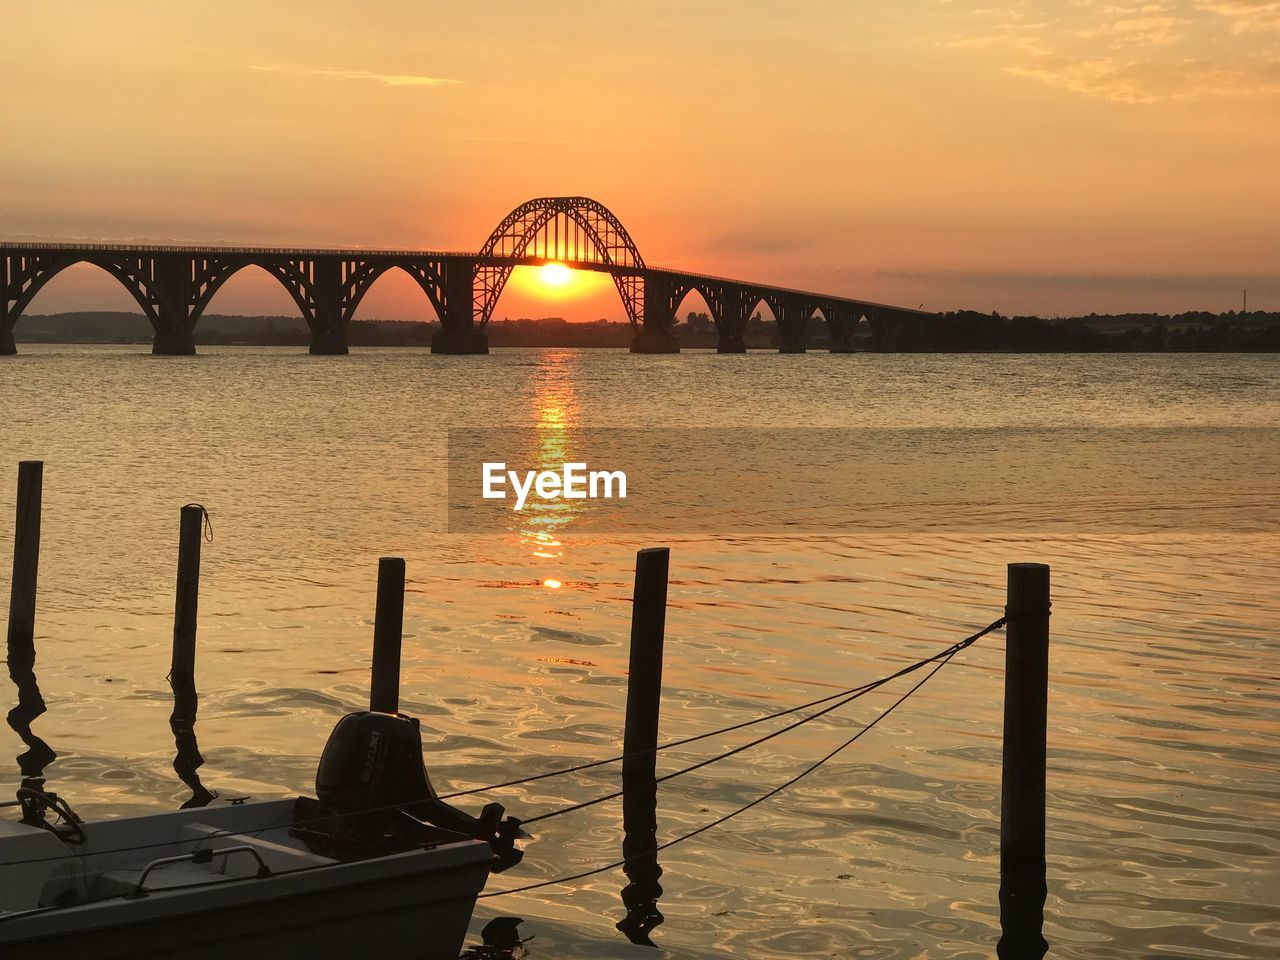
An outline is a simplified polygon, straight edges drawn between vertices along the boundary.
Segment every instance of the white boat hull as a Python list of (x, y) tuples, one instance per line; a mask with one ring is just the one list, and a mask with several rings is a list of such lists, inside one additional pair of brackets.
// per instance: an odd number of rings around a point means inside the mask
[[(33, 829), (10, 824), (0, 834), (0, 896), (23, 874), (43, 873), (39, 884), (46, 892), (79, 870), (81, 875), (65, 882), (94, 891), (94, 900), (48, 909), (35, 905), (0, 916), (0, 959), (103, 960), (269, 958), (276, 960), (350, 960), (374, 956), (382, 960), (458, 960), (476, 898), (487, 880), (491, 855), (488, 843), (465, 839), (378, 857), (340, 861), (316, 855), (277, 830), (265, 835), (248, 828), (281, 821), (293, 806), (289, 801), (176, 812), (88, 825), (88, 841), (61, 865), (10, 865), (15, 859), (32, 859), (31, 853), (8, 854), (19, 838), (46, 847), (52, 835), (24, 837), (14, 831)], [(190, 852), (192, 831), (209, 836), (199, 845), (209, 849), (252, 846), (256, 855), (230, 854), (205, 867), (179, 865), (152, 871), (142, 896), (132, 895), (146, 862)], [(144, 853), (101, 853), (139, 844), (153, 845)], [(271, 876), (257, 876), (259, 861), (271, 869)]]

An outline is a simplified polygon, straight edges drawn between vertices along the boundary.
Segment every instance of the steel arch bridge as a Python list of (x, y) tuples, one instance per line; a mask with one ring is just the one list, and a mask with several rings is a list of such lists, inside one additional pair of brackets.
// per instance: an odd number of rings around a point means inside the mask
[(632, 353), (679, 352), (674, 329), (681, 303), (695, 291), (709, 305), (718, 334), (720, 353), (745, 353), (745, 331), (750, 318), (763, 304), (776, 317), (782, 352), (805, 352), (808, 329), (819, 316), (828, 326), (833, 352), (853, 352), (855, 327), (865, 317), (875, 339), (883, 339), (906, 325), (930, 321), (932, 314), (867, 301), (648, 266), (623, 223), (607, 207), (587, 197), (547, 197), (524, 202), (502, 219), (478, 252), (390, 250), (343, 250), (290, 248), (0, 242), (0, 354), (15, 354), (14, 327), (40, 290), (65, 269), (77, 263), (92, 263), (116, 278), (135, 299), (155, 330), (154, 354), (193, 354), (195, 325), (221, 286), (244, 267), (257, 266), (275, 278), (289, 293), (311, 330), (311, 354), (347, 354), (347, 330), (366, 291), (388, 270), (401, 269), (415, 280), (438, 314), (442, 329), (432, 340), (433, 353), (487, 353), (485, 330), (515, 266), (553, 263), (611, 274), (633, 329)]

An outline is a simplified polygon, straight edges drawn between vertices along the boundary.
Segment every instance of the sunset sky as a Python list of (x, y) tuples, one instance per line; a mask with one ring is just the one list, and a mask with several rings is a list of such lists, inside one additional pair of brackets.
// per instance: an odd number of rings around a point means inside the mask
[[(1180, 0), (1165, 2), (942, 0), (721, 0), (717, 2), (323, 3), (118, 1), (8, 5), (2, 72), (5, 128), (0, 160), (0, 236), (477, 250), (498, 220), (526, 198), (583, 193), (609, 206), (630, 230), (647, 262), (924, 308), (1059, 313), (1238, 308), (1246, 285), (1251, 307), (1280, 311), (1280, 1)], [(500, 302), (496, 316), (624, 317), (608, 280), (550, 289), (525, 276)], [(130, 297), (90, 267), (54, 280), (28, 312), (134, 308)], [(263, 275), (243, 274), (219, 293), (209, 312), (293, 313), (292, 301)], [(362, 304), (360, 318), (427, 319), (434, 316), (409, 280), (387, 277)]]

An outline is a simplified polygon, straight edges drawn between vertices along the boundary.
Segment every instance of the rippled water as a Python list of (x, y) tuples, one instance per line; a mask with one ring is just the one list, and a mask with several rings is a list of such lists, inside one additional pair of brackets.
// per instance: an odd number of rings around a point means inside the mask
[[(37, 668), (50, 710), (34, 727), (59, 753), (49, 783), (90, 817), (175, 807), (187, 795), (172, 773), (167, 675), (178, 506), (200, 500), (212, 513), (216, 540), (205, 548), (198, 675), (205, 784), (226, 795), (276, 796), (310, 790), (317, 755), (334, 721), (366, 700), (376, 557), (404, 554), (410, 575), (402, 709), (424, 718), (431, 774), (442, 791), (479, 785), (615, 753), (621, 737), (633, 554), (645, 538), (445, 534), (444, 432), (448, 424), (918, 426), (1264, 425), (1280, 423), (1280, 377), (1273, 357), (1227, 356), (635, 356), (609, 351), (499, 351), (484, 359), (369, 349), (345, 358), (311, 358), (287, 349), (210, 348), (199, 358), (150, 358), (134, 347), (29, 347), (0, 363), (0, 465), (31, 457), (47, 460)], [(1000, 614), (1007, 561), (1052, 563), (1055, 595), (1050, 713), (1048, 938), (1056, 958), (1275, 957), (1280, 946), (1279, 542), (1276, 534), (1127, 536), (1096, 531), (1073, 537), (897, 536), (674, 538), (663, 709), (663, 737), (682, 737), (870, 680), (942, 647)], [(663, 855), (661, 947), (678, 957), (990, 957), (996, 937), (1002, 636), (977, 644), (850, 751), (784, 795)], [(659, 836), (687, 831), (793, 775), (892, 701), (887, 693), (661, 789)], [(532, 957), (653, 955), (618, 935), (620, 871), (571, 886), (482, 902), (474, 929), (495, 914), (522, 916)], [(491, 881), (489, 890), (529, 883), (618, 858), (621, 811), (609, 803), (539, 825), (522, 866)], [(614, 787), (613, 767), (508, 790), (497, 797), (518, 814), (534, 814)], [(12, 544), (12, 479), (0, 486), (5, 556)], [(660, 772), (706, 755), (702, 744), (662, 754)]]

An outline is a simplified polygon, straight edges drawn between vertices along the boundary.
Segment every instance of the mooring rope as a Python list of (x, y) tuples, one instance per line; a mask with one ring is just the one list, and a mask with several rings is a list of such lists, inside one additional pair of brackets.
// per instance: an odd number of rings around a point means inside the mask
[(699, 835), (736, 817), (787, 789), (825, 764), (862, 737), (915, 693), (952, 659), (956, 650), (937, 662), (933, 669), (891, 705), (840, 745), (790, 779), (717, 819), (641, 853), (589, 870), (511, 889), (478, 894), (480, 899), (530, 891), (546, 887), (565, 884), (617, 869), (635, 860), (650, 857)]
[(184, 505), (184, 509), (191, 507), (196, 507), (200, 509), (202, 516), (202, 536), (206, 542), (213, 543), (213, 527), (209, 512), (203, 504), (194, 502)]
[(583, 809), (624, 796), (632, 789), (650, 787), (672, 780), (755, 747), (830, 713), (895, 680), (934, 662), (941, 664), (947, 662), (957, 653), (973, 643), (983, 634), (976, 634), (957, 643), (943, 652), (883, 678), (853, 689), (847, 695), (817, 712), (803, 717), (793, 723), (713, 757), (707, 758), (691, 765), (656, 778), (652, 781), (613, 792), (543, 814), (522, 820), (522, 825), (531, 824)]
[[(442, 800), (490, 792), (498, 789), (530, 783), (559, 776), (580, 772), (642, 756), (687, 745), (717, 736), (747, 728), (837, 700), (858, 696), (966, 648), (990, 633), (1003, 627), (1007, 621), (1006, 616), (1001, 618), (931, 657), (916, 662), (884, 678), (772, 713), (660, 745), (607, 758), (583, 763), (505, 782), (439, 795)], [(732, 752), (739, 752), (779, 734), (775, 733), (738, 749)], [(778, 732), (784, 732), (802, 724), (794, 724)], [(829, 711), (825, 710), (813, 716), (812, 720)]]
[[(915, 662), (883, 678), (774, 713), (647, 749), (488, 786), (438, 796), (442, 800), (487, 792), (584, 770), (685, 745), (824, 704), (832, 705), (760, 738), (638, 786), (651, 788), (655, 783), (665, 782), (745, 751), (812, 721), (892, 681), (934, 664), (934, 668), (910, 690), (843, 745), (796, 777), (731, 814), (656, 849), (662, 850), (723, 822), (778, 793), (826, 762), (858, 739), (894, 710), (957, 654), (983, 637), (1006, 625), (1006, 616), (1001, 618), (930, 657)], [(69, 856), (78, 859), (167, 848), (238, 836), (255, 836), (275, 830), (312, 826), (361, 816), (407, 810), (420, 805), (419, 801), (375, 807), (354, 811), (280, 823), (281, 817), (260, 828), (216, 830), (202, 837), (168, 840), (102, 850), (79, 851), (69, 850), (67, 855), (4, 861), (5, 867), (63, 861)], [(620, 797), (636, 787), (630, 787), (521, 821), (530, 824), (579, 810)], [(629, 858), (580, 875), (534, 885), (545, 886), (587, 877), (625, 865)], [(519, 892), (532, 886), (503, 892)]]

